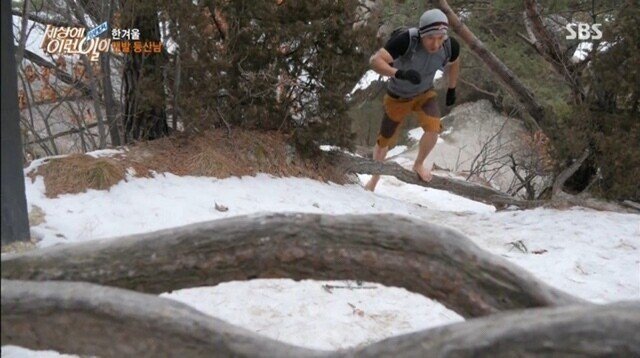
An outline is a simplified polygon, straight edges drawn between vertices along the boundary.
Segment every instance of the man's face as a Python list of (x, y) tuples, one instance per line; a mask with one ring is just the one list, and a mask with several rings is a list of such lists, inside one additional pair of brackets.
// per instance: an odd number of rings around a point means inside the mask
[(446, 35), (440, 34), (435, 34), (431, 35), (427, 35), (421, 38), (421, 42), (423, 46), (429, 53), (433, 53), (439, 51), (442, 46), (446, 38)]

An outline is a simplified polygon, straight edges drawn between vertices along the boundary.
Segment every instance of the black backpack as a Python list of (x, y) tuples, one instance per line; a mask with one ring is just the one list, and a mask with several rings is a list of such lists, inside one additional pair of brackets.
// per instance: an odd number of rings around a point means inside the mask
[[(417, 45), (420, 41), (419, 33), (417, 28), (404, 26), (399, 26), (394, 29), (391, 33), (388, 39), (391, 39), (400, 34), (408, 31), (410, 36), (410, 44), (406, 52), (401, 56), (407, 56), (408, 53), (412, 54), (415, 52)], [(449, 37), (443, 44), (445, 50), (445, 54), (447, 58), (447, 60), (451, 58), (451, 42)], [(443, 66), (447, 64), (445, 63)]]

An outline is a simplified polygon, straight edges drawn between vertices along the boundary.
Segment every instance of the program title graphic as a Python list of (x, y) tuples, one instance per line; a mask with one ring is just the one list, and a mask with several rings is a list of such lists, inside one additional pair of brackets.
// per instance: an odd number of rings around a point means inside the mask
[(78, 27), (62, 27), (47, 25), (43, 41), (41, 45), (42, 49), (47, 53), (52, 54), (80, 54), (87, 55), (91, 61), (97, 61), (99, 57), (99, 53), (109, 51), (111, 39), (106, 39), (98, 38), (98, 36), (107, 30), (107, 23), (106, 22), (89, 31), (86, 35), (86, 29)]

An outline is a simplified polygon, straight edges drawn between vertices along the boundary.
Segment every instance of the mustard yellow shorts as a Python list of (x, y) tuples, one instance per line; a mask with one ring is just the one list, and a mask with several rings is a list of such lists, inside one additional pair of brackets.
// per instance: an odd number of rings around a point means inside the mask
[(436, 100), (437, 95), (434, 90), (429, 90), (417, 96), (409, 99), (398, 99), (385, 94), (384, 99), (384, 106), (385, 114), (383, 118), (379, 134), (378, 133), (377, 144), (381, 147), (394, 147), (397, 142), (400, 126), (406, 117), (411, 113), (417, 113), (419, 123), (425, 132), (441, 133), (442, 129), (440, 118), (428, 115), (424, 112), (423, 106), (428, 102)]

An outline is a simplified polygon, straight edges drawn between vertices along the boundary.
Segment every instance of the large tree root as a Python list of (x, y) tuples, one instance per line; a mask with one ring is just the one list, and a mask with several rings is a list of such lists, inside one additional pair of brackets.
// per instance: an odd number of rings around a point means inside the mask
[(351, 353), (350, 357), (540, 357), (640, 357), (640, 301), (616, 303), (602, 306), (596, 305), (570, 306), (554, 308), (546, 308), (507, 312), (459, 323), (394, 337), (375, 343)]
[(126, 290), (79, 282), (38, 282), (2, 280), (1, 305), (2, 345), (11, 344), (38, 350), (53, 349), (59, 352), (107, 357), (203, 357), (222, 356), (263, 357), (303, 357), (326, 356), (328, 352), (316, 351), (290, 345), (267, 338), (202, 313), (184, 304), (172, 300)]
[(54, 349), (60, 352), (95, 355), (103, 357), (157, 357), (161, 356), (188, 357), (236, 356), (241, 357), (472, 357), (480, 356), (505, 357), (551, 356), (556, 357), (595, 356), (628, 357), (640, 355), (640, 303), (620, 303), (603, 306), (593, 305), (569, 306), (506, 312), (490, 316), (391, 338), (360, 348), (331, 352), (312, 350), (293, 346), (264, 337), (203, 314), (179, 302), (131, 291), (85, 283), (63, 282), (37, 282), (2, 280), (1, 300), (2, 344), (12, 344), (34, 349)]
[(111, 240), (104, 240), (39, 250), (2, 258), (2, 277), (7, 279), (85, 281), (150, 293), (159, 293), (184, 288), (216, 284), (227, 281), (257, 278), (340, 279), (371, 281), (404, 288), (437, 300), (466, 318), (486, 315), (509, 309), (565, 305), (583, 301), (548, 286), (513, 264), (498, 256), (487, 253), (457, 231), (410, 218), (387, 214), (367, 215), (265, 214), (230, 218)]

